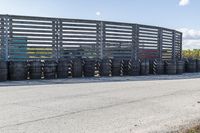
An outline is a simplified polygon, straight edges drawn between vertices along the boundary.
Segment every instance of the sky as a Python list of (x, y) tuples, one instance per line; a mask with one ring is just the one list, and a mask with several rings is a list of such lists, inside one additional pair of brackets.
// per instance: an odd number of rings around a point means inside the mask
[(174, 29), (183, 32), (183, 49), (195, 49), (200, 48), (200, 0), (0, 0), (0, 14), (22, 15), (35, 16), (51, 17), (72, 18), (83, 19), (104, 20), (124, 22), (131, 23), (139, 23), (144, 24), (164, 27)]

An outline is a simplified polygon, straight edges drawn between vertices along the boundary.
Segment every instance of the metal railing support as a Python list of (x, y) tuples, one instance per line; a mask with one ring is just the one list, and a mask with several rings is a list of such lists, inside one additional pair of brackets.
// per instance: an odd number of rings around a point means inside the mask
[(4, 57), (5, 61), (8, 61), (9, 59), (9, 17), (7, 14), (4, 19), (5, 23), (4, 28), (5, 32), (4, 30), (4, 34), (3, 39), (4, 37), (3, 41), (4, 39), (4, 48), (5, 56)]
[(133, 52), (131, 58), (135, 60), (138, 60), (139, 58), (138, 59), (139, 55), (139, 26), (136, 24), (134, 24), (132, 30), (132, 35), (133, 49), (132, 48)]
[(163, 46), (162, 48), (163, 44), (163, 33), (162, 28), (159, 28), (158, 33), (158, 47), (159, 53), (159, 57), (162, 61), (162, 52)]
[(104, 51), (105, 37), (105, 23), (101, 21), (100, 24), (100, 58), (103, 59), (104, 57)]
[(63, 53), (63, 40), (62, 42), (63, 38), (63, 27), (62, 20), (60, 19), (56, 20), (58, 21), (58, 29), (57, 27), (58, 33), (58, 37), (57, 41), (58, 39), (57, 48), (57, 59), (61, 58), (61, 56)]
[(182, 39), (183, 35), (184, 34), (180, 33), (180, 59), (182, 59), (182, 46), (183, 42)]
[(174, 30), (173, 32), (172, 35), (173, 33), (172, 42), (172, 60), (175, 61), (176, 59), (176, 54), (175, 56), (176, 50), (175, 52), (176, 40), (176, 34)]
[(52, 36), (53, 34), (52, 39), (52, 57), (54, 60), (58, 60), (58, 53), (57, 55), (58, 51), (57, 53), (58, 40), (58, 36), (57, 25), (58, 25), (57, 20), (53, 20), (52, 23)]

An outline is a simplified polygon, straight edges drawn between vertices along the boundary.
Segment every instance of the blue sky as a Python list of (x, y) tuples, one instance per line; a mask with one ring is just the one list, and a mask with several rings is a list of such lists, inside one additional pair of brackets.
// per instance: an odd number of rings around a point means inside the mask
[(125, 22), (139, 23), (160, 26), (177, 29), (184, 33), (184, 48), (200, 48), (200, 0), (0, 0), (0, 14), (7, 14), (24, 15), (39, 16), (60, 17), (71, 18), (94, 19), (103, 20), (107, 20)]

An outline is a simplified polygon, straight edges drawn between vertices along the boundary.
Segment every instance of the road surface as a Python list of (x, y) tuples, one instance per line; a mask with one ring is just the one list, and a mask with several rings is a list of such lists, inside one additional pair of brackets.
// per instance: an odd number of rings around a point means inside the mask
[(9, 82), (0, 83), (0, 133), (129, 133), (164, 132), (175, 131), (200, 123), (200, 74), (187, 74), (179, 76), (165, 76), (131, 77), (125, 77), (84, 79), (54, 80)]

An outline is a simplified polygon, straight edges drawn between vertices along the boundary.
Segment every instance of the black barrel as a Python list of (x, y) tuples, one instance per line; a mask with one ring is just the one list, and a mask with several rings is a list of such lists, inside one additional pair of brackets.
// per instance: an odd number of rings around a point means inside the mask
[(129, 60), (128, 73), (129, 76), (139, 76), (140, 74), (141, 65), (140, 67), (140, 61), (136, 60)]
[(154, 74), (154, 61), (156, 60), (151, 60), (153, 59), (149, 60), (149, 74)]
[(181, 60), (180, 60), (176, 62), (177, 67), (176, 71), (178, 71), (175, 73), (179, 74), (183, 74), (184, 72), (185, 62)]
[(72, 77), (79, 78), (77, 77), (82, 77), (83, 71), (82, 63), (82, 59), (80, 58), (77, 58), (73, 59), (72, 65), (73, 63), (72, 68)]
[(72, 60), (70, 59), (63, 59), (58, 61), (57, 70), (57, 78), (63, 79), (61, 78), (65, 79), (63, 78), (68, 78), (69, 77), (69, 73), (71, 69), (72, 65)]
[(8, 63), (5, 61), (0, 61), (0, 81), (6, 81), (8, 78)]
[(169, 75), (175, 75), (176, 73), (176, 61), (166, 61), (165, 64), (165, 73)]
[(156, 60), (153, 61), (153, 74), (156, 75), (160, 75), (164, 74), (164, 61), (156, 59)]
[(196, 60), (192, 59), (190, 59), (186, 61), (186, 71), (190, 73), (192, 73), (196, 72), (197, 65), (196, 62), (197, 64)]
[(148, 75), (150, 72), (149, 67), (150, 69), (150, 64), (149, 60), (144, 60), (142, 61), (141, 62), (141, 75)]
[(56, 77), (56, 73), (57, 69), (56, 71), (57, 63), (54, 61), (49, 60), (48, 62), (48, 60), (44, 62), (44, 66), (43, 71), (45, 80), (46, 79), (55, 79)]
[(118, 58), (114, 59), (112, 59), (112, 76), (121, 76), (122, 72), (122, 59)]
[(13, 61), (9, 62), (9, 79), (12, 80), (25, 80), (27, 79), (28, 71), (27, 66), (27, 62), (23, 61)]
[(84, 64), (83, 68), (84, 72), (84, 77), (94, 77), (95, 76), (96, 66), (97, 61), (94, 59), (84, 59)]
[(184, 62), (184, 66), (183, 71), (184, 73), (187, 72), (187, 62), (188, 60), (184, 58), (181, 60)]
[(199, 72), (200, 72), (200, 60), (198, 58), (196, 61), (196, 68), (197, 66), (196, 71)]
[(112, 60), (110, 59), (103, 59), (99, 61), (101, 62), (100, 63), (99, 72), (100, 76), (110, 76), (111, 75), (112, 65)]
[(129, 63), (130, 59), (124, 59), (122, 63), (122, 70), (123, 76), (128, 76), (129, 75), (128, 72)]
[(185, 72), (187, 72), (188, 74), (189, 70), (189, 60), (188, 59), (184, 59), (185, 63)]
[(29, 78), (32, 79), (41, 79), (42, 75), (42, 65), (41, 61), (29, 61)]

